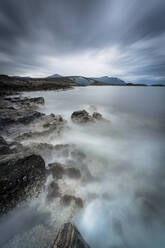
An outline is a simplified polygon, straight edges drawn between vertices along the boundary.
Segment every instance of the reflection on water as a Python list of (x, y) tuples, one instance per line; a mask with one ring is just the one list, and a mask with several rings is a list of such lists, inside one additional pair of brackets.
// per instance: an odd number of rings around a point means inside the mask
[[(90, 180), (78, 181), (66, 179), (59, 182), (62, 191), (75, 196), (80, 197), (84, 200), (84, 208), (80, 211), (75, 211), (74, 205), (69, 208), (61, 208), (60, 203), (57, 199), (50, 203), (46, 202), (44, 193), (36, 200), (29, 203), (30, 205), (23, 207), (19, 210), (15, 209), (10, 215), (1, 220), (0, 227), (1, 233), (5, 233), (4, 239), (0, 239), (1, 243), (8, 243), (3, 247), (47, 247), (51, 244), (55, 234), (60, 224), (69, 220), (74, 221), (89, 244), (94, 248), (116, 248), (129, 247), (136, 248), (141, 247), (150, 248), (154, 247), (161, 248), (165, 248), (165, 239), (164, 235), (165, 227), (165, 198), (164, 194), (165, 190), (165, 169), (164, 165), (165, 157), (165, 135), (164, 131), (165, 111), (164, 106), (165, 96), (165, 92), (163, 88), (141, 87), (81, 87), (74, 90), (55, 92), (39, 92), (25, 93), (26, 96), (44, 96), (45, 100), (45, 106), (41, 106), (41, 110), (47, 114), (52, 113), (61, 115), (68, 120), (70, 129), (66, 130), (63, 137), (59, 140), (55, 138), (48, 141), (54, 144), (60, 143), (65, 144), (70, 144), (86, 154), (86, 159), (82, 162), (80, 157), (75, 161), (76, 166), (84, 173), (86, 167), (92, 176)], [(100, 123), (89, 126), (77, 126), (70, 121), (71, 112), (81, 109), (85, 109), (91, 113), (95, 111), (102, 113), (105, 118), (110, 120), (110, 123)], [(53, 160), (67, 164), (73, 157), (54, 157)], [(16, 226), (15, 231), (11, 230), (11, 226)], [(47, 233), (43, 239), (43, 233)]]

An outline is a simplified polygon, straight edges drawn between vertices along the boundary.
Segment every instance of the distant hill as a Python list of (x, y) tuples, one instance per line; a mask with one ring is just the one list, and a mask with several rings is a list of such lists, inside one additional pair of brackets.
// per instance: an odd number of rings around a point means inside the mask
[(67, 78), (69, 78), (69, 79), (74, 81), (76, 83), (80, 85), (89, 85), (95, 82), (96, 81), (90, 78), (83, 77), (79, 76), (72, 76)]
[(102, 76), (104, 77), (100, 77), (92, 78), (92, 79), (98, 82), (101, 82), (105, 84), (103, 85), (107, 84), (120, 85), (125, 85), (126, 84), (125, 81), (122, 80), (118, 78), (114, 77)]
[(57, 74), (53, 74), (53, 75), (46, 77), (49, 78), (58, 78), (63, 77), (61, 75)]

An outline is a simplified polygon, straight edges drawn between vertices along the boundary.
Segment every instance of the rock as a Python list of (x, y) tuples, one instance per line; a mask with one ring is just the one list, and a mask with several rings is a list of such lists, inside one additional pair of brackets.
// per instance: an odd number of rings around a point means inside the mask
[(61, 200), (61, 204), (65, 206), (69, 206), (70, 205), (73, 200), (75, 204), (78, 208), (83, 208), (83, 201), (80, 197), (76, 197), (71, 195), (64, 194), (66, 195), (62, 196)]
[(51, 174), (52, 172), (53, 177), (57, 179), (62, 179), (63, 176), (66, 175), (71, 178), (73, 179), (77, 179), (81, 178), (81, 173), (79, 169), (72, 167), (66, 167), (66, 166), (59, 163), (52, 163), (47, 165), (50, 169), (49, 170)]
[(86, 110), (82, 110), (80, 111), (76, 111), (72, 113), (71, 118), (73, 122), (81, 124), (86, 123), (91, 123), (95, 122), (94, 118), (90, 115), (89, 114)]
[(65, 172), (65, 170), (62, 164), (58, 163), (53, 163), (48, 165), (50, 168), (50, 170), (54, 178), (59, 179), (61, 179), (63, 176)]
[(94, 112), (93, 114), (93, 118), (97, 120), (103, 120), (103, 118), (101, 114), (97, 112)]
[(1, 174), (0, 181), (0, 214), (6, 213), (10, 209), (16, 206), (20, 202), (28, 198), (28, 197), (32, 197), (38, 194), (42, 188), (44, 181), (45, 183), (46, 174), (45, 163), (41, 156), (36, 155), (32, 155), (24, 157), (24, 154), (11, 154), (10, 156), (6, 156), (0, 159), (0, 176)]
[(0, 145), (7, 145), (7, 143), (3, 137), (1, 135), (0, 137)]
[(0, 128), (3, 128), (9, 125), (16, 124), (28, 124), (34, 120), (34, 119), (39, 118), (45, 114), (40, 113), (36, 111), (30, 110), (14, 110), (11, 109), (7, 111), (3, 109), (1, 109), (0, 112)]
[(48, 188), (48, 192), (47, 197), (48, 200), (51, 200), (55, 198), (60, 196), (59, 189), (59, 187), (57, 183), (53, 181), (49, 184)]
[(57, 236), (53, 246), (52, 248), (65, 248), (63, 247), (70, 248), (90, 248), (89, 246), (83, 238), (75, 226), (70, 223), (65, 223), (60, 229)]
[[(36, 123), (35, 121), (36, 128), (34, 129), (37, 129), (37, 126), (39, 130), (41, 129), (41, 131), (33, 131), (30, 130), (30, 131), (23, 133), (16, 137), (16, 140), (19, 141), (25, 140), (33, 138), (37, 138), (45, 136), (51, 135), (52, 133), (57, 135), (58, 136), (62, 134), (62, 132), (64, 129), (66, 122), (60, 115), (52, 116), (53, 115), (49, 115), (47, 116), (42, 116), (39, 120), (38, 118)], [(42, 126), (43, 128), (40, 127)]]
[(9, 146), (5, 140), (1, 135), (0, 137), (0, 155), (5, 155), (11, 153), (11, 150)]
[(29, 101), (37, 104), (44, 104), (45, 102), (43, 97), (38, 97), (36, 98), (30, 98)]
[(74, 200), (74, 197), (70, 195), (66, 195), (68, 194), (64, 195), (61, 199), (61, 203), (65, 206), (69, 206), (72, 200)]
[(80, 208), (83, 208), (84, 204), (83, 205), (83, 200), (79, 197), (75, 197), (75, 201), (76, 205)]
[(74, 179), (78, 179), (81, 178), (81, 174), (80, 170), (76, 168), (70, 167), (71, 168), (66, 168), (65, 170), (65, 174), (69, 177)]
[(0, 145), (0, 155), (5, 155), (11, 153), (11, 151), (8, 145)]
[(72, 121), (79, 124), (88, 123), (95, 123), (97, 121), (104, 121), (108, 122), (107, 120), (103, 118), (101, 114), (97, 112), (94, 112), (92, 116), (85, 110), (80, 110), (82, 111), (76, 111), (72, 113), (71, 117)]

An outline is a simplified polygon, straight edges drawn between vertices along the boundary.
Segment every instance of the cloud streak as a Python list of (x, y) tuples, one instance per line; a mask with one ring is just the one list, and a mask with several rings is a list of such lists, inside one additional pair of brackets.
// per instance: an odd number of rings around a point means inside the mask
[(119, 76), (126, 80), (132, 81), (145, 80), (164, 80), (165, 76), (165, 54), (164, 50), (165, 38), (165, 30), (164, 26), (165, 20), (165, 4), (164, 0), (152, 0), (143, 2), (138, 0), (76, 0), (50, 0), (46, 1), (42, 0), (20, 0), (0, 0), (0, 63), (1, 73), (13, 75), (23, 75), (42, 76), (54, 73), (60, 73), (64, 75), (71, 75), (98, 76), (102, 75)]

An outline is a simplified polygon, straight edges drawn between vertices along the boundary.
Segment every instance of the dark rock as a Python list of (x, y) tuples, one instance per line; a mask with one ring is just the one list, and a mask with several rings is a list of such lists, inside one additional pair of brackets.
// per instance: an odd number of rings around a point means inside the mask
[(62, 164), (58, 163), (50, 163), (52, 164), (48, 164), (49, 170), (51, 174), (52, 172), (53, 177), (57, 179), (61, 179), (64, 175), (66, 175), (71, 178), (73, 179), (77, 179), (81, 178), (81, 173), (79, 169), (73, 167), (69, 167), (69, 168)]
[(101, 114), (97, 112), (94, 112), (93, 114), (93, 118), (97, 120), (103, 120), (103, 118)]
[(62, 164), (58, 163), (53, 163), (48, 165), (50, 168), (50, 170), (54, 178), (59, 179), (61, 179), (63, 176), (65, 172), (65, 170)]
[(12, 124), (27, 124), (33, 121), (34, 119), (39, 118), (45, 114), (40, 113), (36, 111), (28, 110), (10, 110), (6, 111), (6, 109), (1, 109), (0, 112), (0, 127), (2, 128)]
[(29, 101), (37, 104), (44, 104), (45, 102), (43, 97), (38, 97), (36, 98), (30, 98)]
[(78, 179), (81, 178), (81, 174), (80, 170), (76, 168), (70, 167), (71, 168), (66, 168), (65, 170), (65, 174), (69, 177), (74, 179)]
[(8, 145), (0, 145), (0, 155), (5, 155), (11, 153), (11, 151)]
[(88, 123), (95, 122), (94, 118), (90, 115), (89, 114), (86, 110), (82, 110), (80, 111), (76, 111), (72, 113), (71, 118), (73, 122), (81, 124), (86, 123)]
[(1, 135), (0, 137), (0, 155), (3, 155), (11, 153), (11, 150), (9, 146), (5, 140)]
[(0, 145), (8, 145), (4, 138), (1, 136), (0, 137)]
[(59, 187), (57, 183), (53, 181), (49, 184), (48, 188), (48, 192), (47, 197), (48, 200), (51, 200), (55, 198), (60, 196), (59, 189)]
[(66, 195), (68, 194), (64, 195), (61, 199), (61, 203), (65, 206), (69, 206), (72, 200), (74, 200), (74, 197), (70, 195)]
[(3, 157), (0, 161), (0, 215), (6, 212), (10, 209), (14, 207), (20, 202), (28, 198), (28, 197), (32, 197), (39, 193), (42, 187), (45, 180), (46, 175), (45, 162), (40, 156), (36, 155), (31, 155), (24, 158), (24, 154), (12, 154), (9, 156)]
[(76, 205), (80, 208), (83, 208), (84, 204), (83, 205), (83, 200), (79, 197), (75, 197), (75, 201)]
[(75, 226), (70, 223), (65, 223), (60, 229), (57, 236), (53, 246), (52, 248), (65, 248), (63, 247), (70, 248), (90, 248), (89, 246), (83, 238)]
[(62, 205), (67, 206), (69, 206), (70, 205), (73, 200), (78, 208), (83, 208), (83, 201), (80, 197), (76, 197), (71, 195), (64, 194), (66, 195), (62, 196), (61, 201)]

